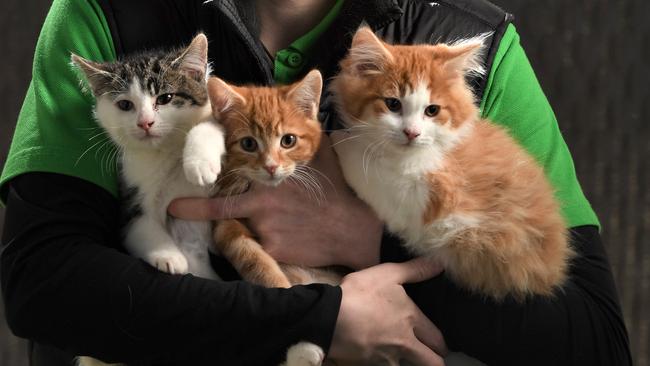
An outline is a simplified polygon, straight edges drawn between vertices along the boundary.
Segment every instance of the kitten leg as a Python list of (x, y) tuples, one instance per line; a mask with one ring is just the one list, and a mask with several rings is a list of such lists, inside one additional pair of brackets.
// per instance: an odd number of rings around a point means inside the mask
[(127, 250), (133, 255), (144, 260), (161, 271), (173, 274), (185, 274), (188, 270), (188, 264), (187, 260), (165, 228), (151, 217), (146, 214), (135, 219), (129, 228), (125, 243)]
[(252, 234), (243, 224), (236, 220), (227, 220), (218, 222), (214, 230), (214, 237), (217, 249), (235, 268), (242, 277), (249, 282), (268, 287), (278, 287), (289, 288), (291, 284), (286, 276), (282, 271), (278, 263), (267, 253), (263, 249), (254, 239)]
[(292, 346), (288, 349), (286, 362), (280, 366), (319, 366), (323, 364), (324, 354), (323, 350), (318, 346), (314, 344), (306, 342), (301, 342)]
[(190, 130), (187, 136), (183, 153), (183, 167), (186, 178), (189, 182), (195, 185), (202, 186), (213, 184), (221, 170), (221, 159), (225, 151), (224, 133), (221, 126), (212, 121), (206, 121), (197, 125)]

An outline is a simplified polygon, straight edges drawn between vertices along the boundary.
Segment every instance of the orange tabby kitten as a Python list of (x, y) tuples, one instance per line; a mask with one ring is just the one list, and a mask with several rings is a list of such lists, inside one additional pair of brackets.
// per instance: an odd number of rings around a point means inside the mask
[[(318, 149), (322, 132), (317, 117), (322, 81), (320, 73), (315, 69), (301, 81), (291, 85), (277, 87), (231, 86), (217, 78), (211, 78), (208, 84), (209, 93), (215, 118), (223, 125), (226, 137), (226, 158), (223, 164), (223, 172), (217, 182), (220, 195), (228, 196), (243, 193), (252, 182), (275, 186), (288, 179), (309, 174), (306, 166)], [(289, 287), (293, 284), (315, 282), (314, 271), (294, 266), (280, 265), (264, 251), (247, 228), (238, 220), (225, 220), (217, 223), (214, 233), (217, 249), (237, 270), (246, 281), (269, 287)], [(333, 282), (326, 278), (318, 281)]]
[[(322, 133), (317, 116), (322, 86), (322, 76), (317, 70), (313, 70), (300, 81), (292, 85), (275, 87), (238, 86), (230, 85), (215, 76), (208, 81), (208, 90), (214, 116), (225, 129), (226, 154), (221, 174), (216, 181), (219, 195), (226, 196), (236, 195), (246, 191), (252, 182), (275, 186), (287, 179), (302, 180), (302, 184), (309, 184), (309, 180), (304, 177), (309, 173), (306, 165), (318, 150)], [(242, 277), (249, 282), (268, 287), (289, 287), (294, 284), (306, 284), (315, 282), (339, 284), (342, 277), (335, 272), (278, 263), (266, 253), (243, 223), (237, 220), (224, 220), (216, 223), (214, 237), (217, 251), (229, 261)], [(204, 125), (190, 132), (186, 146), (193, 147), (184, 152), (184, 163), (188, 180), (200, 185), (212, 184), (216, 178), (211, 167), (219, 165), (216, 154), (203, 154), (214, 143), (218, 130), (215, 125)], [(323, 363), (324, 351), (315, 344), (301, 342), (289, 348), (284, 366), (317, 366)]]
[(387, 44), (378, 39), (369, 28), (361, 28), (354, 37), (350, 52), (341, 62), (341, 72), (332, 84), (340, 116), (348, 129), (335, 146), (346, 180), (361, 198), (371, 206), (392, 232), (400, 236), (406, 246), (414, 255), (432, 255), (443, 264), (449, 277), (460, 285), (498, 300), (509, 294), (520, 300), (531, 294), (548, 295), (565, 280), (569, 260), (573, 253), (567, 242), (567, 231), (551, 187), (538, 163), (500, 127), (489, 121), (481, 119), (471, 91), (465, 80), (469, 73), (482, 73), (480, 58), (483, 38), (479, 37), (450, 44), (405, 46)]

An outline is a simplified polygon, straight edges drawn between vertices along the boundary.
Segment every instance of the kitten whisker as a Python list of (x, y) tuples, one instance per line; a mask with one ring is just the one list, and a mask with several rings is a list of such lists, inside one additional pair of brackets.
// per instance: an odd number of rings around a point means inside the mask
[(368, 133), (356, 134), (355, 134), (349, 137), (343, 139), (331, 145), (331, 147), (332, 147), (336, 146), (345, 142), (349, 142), (351, 140), (359, 138), (363, 136), (374, 134), (371, 132), (366, 132)]
[(83, 152), (76, 161), (74, 165), (76, 168), (80, 162), (85, 155), (98, 145), (106, 143), (106, 140), (101, 140), (97, 141)]
[(324, 195), (320, 184), (315, 178), (304, 171), (296, 171), (291, 175), (287, 178), (296, 182), (305, 189), (304, 191), (307, 195), (309, 199), (311, 199), (316, 202), (317, 205), (320, 206), (324, 203)]
[[(375, 140), (367, 145), (363, 153), (362, 158), (362, 169), (363, 171), (367, 182), (368, 180), (368, 171), (370, 164), (370, 155), (375, 146), (383, 141), (384, 140)], [(368, 159), (365, 158), (368, 156)]]
[(308, 171), (312, 172), (312, 171), (316, 173), (326, 180), (329, 185), (333, 188), (335, 193), (336, 192), (336, 188), (335, 186), (328, 176), (323, 173), (319, 170), (308, 165), (303, 165), (301, 166), (297, 166), (297, 170), (298, 168), (302, 169), (306, 169)]

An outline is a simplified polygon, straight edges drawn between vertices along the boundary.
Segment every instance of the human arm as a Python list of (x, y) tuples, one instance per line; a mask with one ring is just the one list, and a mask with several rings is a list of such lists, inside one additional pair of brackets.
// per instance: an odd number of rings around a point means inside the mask
[(120, 251), (117, 239), (117, 202), (110, 194), (91, 184), (76, 178), (42, 173), (28, 173), (13, 180), (7, 203), (2, 259), (2, 286), (9, 326), (17, 335), (59, 347), (74, 354), (88, 354), (108, 360), (153, 360), (178, 361), (192, 359), (199, 361), (208, 359), (230, 364), (266, 364), (280, 359), (288, 346), (300, 340), (307, 340), (328, 348), (338, 311), (340, 292), (338, 288), (326, 286), (301, 287), (290, 290), (263, 289), (241, 282), (227, 283), (203, 280), (192, 276), (173, 276), (162, 273)]
[[(341, 289), (325, 285), (299, 286), (288, 289), (265, 289), (242, 282), (216, 282), (188, 276), (172, 276), (158, 271), (144, 263), (119, 251), (116, 217), (117, 203), (108, 193), (87, 182), (67, 176), (39, 173), (28, 173), (13, 180), (7, 203), (7, 220), (3, 235), (2, 286), (9, 326), (17, 335), (56, 346), (73, 354), (88, 354), (108, 361), (169, 362), (176, 364), (197, 363), (251, 365), (279, 363), (289, 345), (302, 341), (316, 343), (337, 358), (404, 356), (419, 365), (439, 365), (441, 360), (427, 346), (444, 355), (446, 347), (438, 331), (406, 296), (401, 283), (424, 280), (441, 271), (425, 263), (413, 263), (406, 266), (395, 265), (359, 272), (343, 281), (341, 288), (344, 295), (340, 312)], [(395, 323), (403, 326), (403, 333), (393, 330)], [(400, 337), (381, 337), (389, 333)], [(378, 284), (377, 277), (386, 279)]]

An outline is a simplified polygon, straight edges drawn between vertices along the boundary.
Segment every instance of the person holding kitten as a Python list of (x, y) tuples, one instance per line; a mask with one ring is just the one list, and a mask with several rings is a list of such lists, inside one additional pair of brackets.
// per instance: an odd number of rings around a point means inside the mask
[[(2, 258), (2, 287), (9, 325), (17, 335), (34, 340), (31, 358), (34, 365), (68, 365), (71, 355), (92, 355), (110, 361), (149, 365), (189, 364), (278, 365), (289, 345), (303, 339), (321, 346), (333, 360), (354, 360), (369, 363), (408, 361), (417, 365), (441, 365), (449, 349), (461, 351), (491, 365), (620, 365), (631, 364), (626, 333), (612, 278), (598, 233), (598, 220), (580, 190), (569, 154), (552, 113), (521, 48), (511, 16), (484, 0), (426, 2), (417, 0), (384, 1), (274, 1), (190, 0), (182, 2), (55, 0), (36, 49), (34, 72), (1, 182), (1, 197), (7, 206)], [(186, 43), (201, 30), (208, 36), (213, 74), (232, 83), (289, 84), (317, 67), (326, 81), (337, 74), (339, 60), (347, 53), (353, 34), (363, 22), (388, 43), (438, 43), (489, 32), (486, 54), (481, 61), (488, 73), (470, 80), (483, 115), (506, 126), (516, 139), (541, 162), (558, 195), (576, 253), (565, 286), (552, 297), (531, 297), (523, 301), (493, 301), (461, 289), (443, 275), (426, 280), (440, 271), (422, 260), (408, 265), (378, 263), (407, 260), (395, 238), (382, 233), (382, 223), (346, 186), (326, 136), (312, 166), (327, 176), (323, 184), (327, 205), (312, 203), (298, 187), (286, 183), (274, 189), (254, 186), (229, 207), (220, 198), (179, 200), (169, 208), (173, 215), (189, 219), (244, 219), (269, 253), (281, 262), (315, 266), (341, 265), (360, 271), (346, 278), (341, 286), (314, 285), (287, 289), (264, 289), (240, 281), (223, 282), (163, 273), (124, 253), (119, 236), (117, 173), (101, 166), (101, 151), (84, 154), (97, 131), (91, 115), (92, 99), (78, 89), (78, 78), (69, 65), (71, 51), (91, 60), (110, 60), (145, 49), (175, 47)], [(326, 129), (337, 125), (330, 96), (324, 92), (319, 116)], [(406, 286), (410, 298), (405, 295), (402, 283), (423, 281), (422, 285)]]

